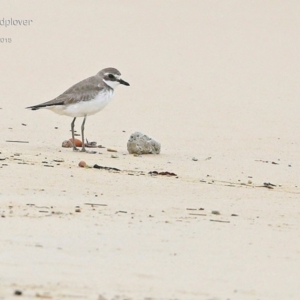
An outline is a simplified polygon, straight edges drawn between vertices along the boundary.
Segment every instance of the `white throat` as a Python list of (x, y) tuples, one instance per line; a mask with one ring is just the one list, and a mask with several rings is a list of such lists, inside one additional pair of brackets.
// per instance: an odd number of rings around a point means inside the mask
[(113, 89), (115, 89), (120, 83), (117, 81), (111, 81), (103, 79), (104, 82)]

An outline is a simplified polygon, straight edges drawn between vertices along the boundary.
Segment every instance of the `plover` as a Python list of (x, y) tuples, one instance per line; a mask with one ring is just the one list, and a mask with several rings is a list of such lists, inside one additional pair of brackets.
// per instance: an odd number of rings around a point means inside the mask
[[(96, 74), (96, 75), (83, 80), (74, 85), (56, 98), (47, 102), (28, 107), (26, 108), (33, 110), (37, 110), (41, 108), (46, 108), (60, 115), (66, 115), (74, 118), (71, 124), (72, 138), (74, 142), (74, 128), (76, 117), (84, 117), (81, 127), (82, 145), (82, 152), (86, 152), (84, 138), (84, 127), (87, 116), (92, 115), (100, 111), (111, 101), (115, 89), (120, 83), (129, 87), (129, 83), (121, 79), (121, 74), (116, 68), (105, 68)], [(78, 150), (73, 142), (73, 150), (78, 152)]]

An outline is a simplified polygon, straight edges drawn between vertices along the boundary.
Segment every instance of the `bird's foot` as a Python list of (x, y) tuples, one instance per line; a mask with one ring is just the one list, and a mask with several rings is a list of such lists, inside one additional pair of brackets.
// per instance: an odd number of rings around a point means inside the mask
[(74, 147), (73, 146), (73, 151), (76, 152), (80, 151), (79, 150), (78, 148)]

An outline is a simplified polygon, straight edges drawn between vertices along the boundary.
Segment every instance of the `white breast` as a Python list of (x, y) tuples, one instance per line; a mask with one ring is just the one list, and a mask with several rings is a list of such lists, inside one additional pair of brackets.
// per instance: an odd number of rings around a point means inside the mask
[(107, 90), (103, 92), (101, 92), (92, 100), (86, 101), (82, 101), (68, 105), (52, 106), (46, 108), (58, 114), (65, 115), (72, 117), (82, 117), (92, 115), (100, 111), (111, 101), (113, 94), (113, 90)]

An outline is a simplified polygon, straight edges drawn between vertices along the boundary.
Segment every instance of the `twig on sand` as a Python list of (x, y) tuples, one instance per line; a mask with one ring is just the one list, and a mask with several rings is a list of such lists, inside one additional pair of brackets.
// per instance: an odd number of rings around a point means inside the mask
[(103, 204), (93, 203), (84, 203), (85, 205), (98, 206), (107, 206), (107, 204)]
[(6, 142), (19, 143), (29, 143), (29, 141), (25, 141), (13, 140), (6, 140)]
[(206, 214), (194, 213), (189, 213), (189, 215), (202, 216), (206, 216)]
[(217, 222), (226, 223), (230, 223), (230, 221), (216, 220), (210, 219), (210, 221)]
[(121, 170), (116, 168), (110, 167), (108, 167), (100, 166), (96, 164), (92, 167), (98, 169), (102, 169), (114, 171), (121, 171)]

